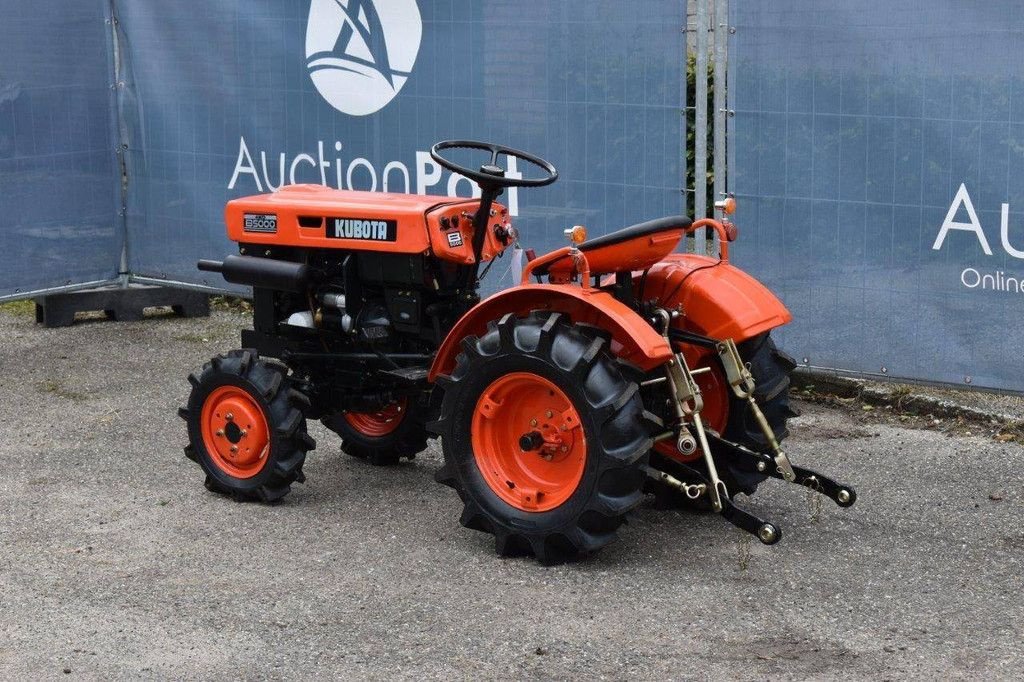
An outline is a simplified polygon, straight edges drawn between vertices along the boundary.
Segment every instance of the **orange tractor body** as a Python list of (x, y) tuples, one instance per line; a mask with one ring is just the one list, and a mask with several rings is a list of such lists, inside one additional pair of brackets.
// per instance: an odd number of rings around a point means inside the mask
[[(200, 261), (199, 267), (253, 288), (254, 328), (242, 331), (243, 348), (217, 357), (190, 377), (194, 390), (182, 411), (191, 437), (185, 453), (204, 469), (209, 489), (241, 499), (275, 501), (304, 479), (303, 464), (314, 443), (306, 432), (306, 419), (318, 419), (342, 437), (342, 451), (374, 464), (396, 464), (425, 450), (431, 437), (440, 436), (444, 460), (435, 477), (458, 491), (464, 503), (462, 525), (493, 534), (499, 554), (531, 553), (547, 563), (594, 551), (611, 541), (628, 512), (650, 493), (662, 505), (710, 508), (769, 545), (779, 541), (782, 529), (737, 507), (731, 499), (771, 477), (804, 484), (847, 507), (856, 499), (854, 489), (792, 464), (781, 446), (788, 418), (797, 414), (788, 401), (789, 373), (796, 364), (774, 346), (769, 333), (792, 319), (784, 305), (763, 285), (728, 262), (728, 245), (737, 231), (726, 219), (691, 221), (681, 215), (648, 221), (590, 240), (580, 225), (566, 230), (567, 246), (537, 258), (528, 250), (520, 284), (480, 301), (481, 269), (520, 245), (508, 209), (496, 200), (509, 187), (541, 186), (557, 179), (555, 168), (541, 158), (502, 146), (464, 140), (436, 144), (431, 154), (439, 164), (478, 183), (480, 199), (343, 191), (305, 184), (229, 202), (224, 212), (228, 233), (240, 250), (223, 261)], [(707, 226), (720, 236), (721, 257), (675, 253), (685, 235)], [(477, 169), (454, 164), (441, 153), (450, 148), (483, 152), (491, 157)], [(542, 171), (539, 178), (507, 178), (499, 160), (511, 156)], [(727, 215), (735, 207), (731, 199), (720, 206)]]

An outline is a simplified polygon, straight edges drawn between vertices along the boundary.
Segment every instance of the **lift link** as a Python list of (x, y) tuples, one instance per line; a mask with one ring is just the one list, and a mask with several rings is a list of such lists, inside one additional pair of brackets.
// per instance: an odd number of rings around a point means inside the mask
[(739, 399), (746, 400), (774, 455), (774, 462), (777, 471), (786, 482), (796, 481), (796, 474), (788, 457), (779, 444), (772, 429), (754, 397), (755, 384), (752, 374), (742, 361), (736, 343), (731, 338), (717, 343), (716, 349), (733, 392)]
[[(729, 496), (726, 486), (720, 479), (710, 449), (700, 412), (703, 408), (703, 401), (700, 390), (695, 381), (682, 353), (675, 353), (670, 361), (665, 365), (667, 382), (674, 398), (673, 406), (680, 423), (680, 428), (677, 446), (680, 451), (684, 452), (693, 447), (685, 441), (690, 436), (684, 422), (688, 419), (692, 421), (697, 437), (697, 442), (708, 470), (711, 485), (708, 491), (713, 510), (721, 513)], [(662, 308), (655, 312), (663, 320), (662, 333), (668, 342), (671, 314)]]

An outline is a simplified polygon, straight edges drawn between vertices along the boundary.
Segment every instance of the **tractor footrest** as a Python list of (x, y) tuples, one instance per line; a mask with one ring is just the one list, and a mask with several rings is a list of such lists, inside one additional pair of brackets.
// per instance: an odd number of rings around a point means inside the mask
[(426, 381), (429, 373), (429, 368), (420, 366), (383, 370), (380, 373), (389, 377), (397, 379), (406, 383), (413, 384), (424, 382)]
[(77, 312), (103, 311), (109, 319), (119, 321), (136, 321), (144, 318), (144, 309), (154, 307), (171, 307), (176, 314), (186, 317), (204, 317), (209, 315), (209, 295), (200, 292), (149, 285), (134, 285), (127, 287), (109, 287), (51, 294), (35, 298), (36, 322), (50, 328), (72, 326)]

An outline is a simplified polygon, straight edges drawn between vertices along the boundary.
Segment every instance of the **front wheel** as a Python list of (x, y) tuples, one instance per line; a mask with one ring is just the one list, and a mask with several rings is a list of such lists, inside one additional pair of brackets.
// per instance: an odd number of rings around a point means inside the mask
[(465, 504), (460, 523), (469, 528), (493, 534), (499, 555), (532, 553), (543, 563), (556, 563), (596, 550), (611, 542), (627, 513), (640, 502), (650, 438), (637, 384), (624, 378), (606, 348), (606, 336), (594, 328), (573, 324), (558, 313), (535, 313), (523, 319), (507, 314), (481, 337), (467, 337), (445, 391), (439, 421), (433, 426), (442, 437), (444, 461), (436, 480), (456, 489)]
[(277, 501), (289, 492), (291, 483), (304, 481), (302, 467), (307, 453), (316, 444), (307, 433), (303, 409), (306, 405), (305, 396), (292, 388), (284, 367), (261, 359), (253, 350), (236, 350), (214, 358), (198, 372), (188, 377), (193, 387), (186, 407), (178, 411), (187, 424), (190, 443), (185, 448), (186, 456), (199, 464), (206, 474), (206, 486), (209, 490), (230, 496), (238, 500)]

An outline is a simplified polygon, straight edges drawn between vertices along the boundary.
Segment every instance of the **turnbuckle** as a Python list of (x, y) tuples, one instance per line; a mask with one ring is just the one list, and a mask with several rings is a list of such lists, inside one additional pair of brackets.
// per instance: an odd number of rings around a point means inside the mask
[(696, 500), (707, 491), (708, 487), (705, 483), (697, 484), (690, 484), (676, 478), (668, 473), (644, 464), (643, 468), (647, 476), (681, 492), (688, 498), (692, 500)]
[[(782, 530), (775, 524), (764, 520), (737, 506), (726, 495), (722, 500), (722, 507), (719, 511), (722, 517), (733, 525), (757, 537), (759, 541), (766, 545), (776, 544), (782, 537)], [(672, 466), (688, 479), (701, 481), (697, 484), (687, 484), (674, 477), (656, 469), (647, 468), (647, 475), (680, 489), (674, 482), (681, 484), (711, 490), (708, 481), (701, 472), (681, 462), (673, 461)]]
[(716, 349), (732, 391), (740, 400), (746, 400), (774, 455), (774, 468), (784, 481), (795, 482), (797, 475), (788, 457), (781, 447), (772, 429), (754, 397), (755, 383), (753, 376), (747, 366), (742, 361), (735, 343), (731, 338), (716, 343)]

